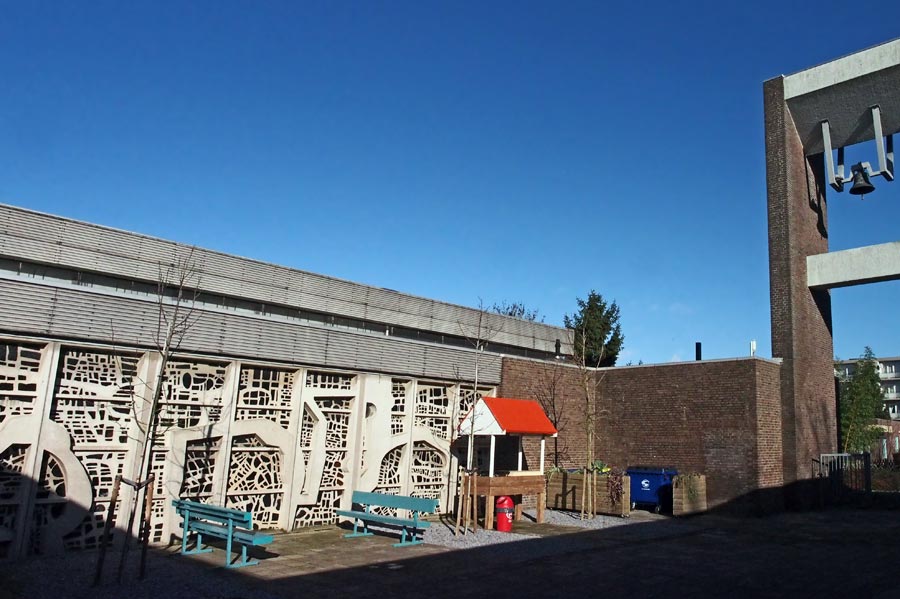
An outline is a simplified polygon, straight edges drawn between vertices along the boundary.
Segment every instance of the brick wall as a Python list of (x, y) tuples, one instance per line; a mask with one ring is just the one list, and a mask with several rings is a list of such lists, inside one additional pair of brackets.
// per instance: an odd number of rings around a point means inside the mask
[[(598, 401), (601, 415), (597, 423), (596, 456), (611, 465), (623, 469), (631, 465), (671, 465), (683, 472), (699, 472), (707, 475), (710, 506), (718, 506), (761, 489), (777, 487), (783, 483), (782, 462), (779, 364), (761, 359), (743, 359), (615, 368), (598, 371), (602, 379)], [(502, 396), (540, 399), (547, 381), (559, 378), (558, 394), (564, 407), (559, 439), (563, 452), (561, 467), (577, 467), (584, 463), (586, 445), (579, 369), (573, 367), (504, 357), (500, 392)], [(526, 456), (530, 465), (537, 466), (538, 443), (526, 441)], [(553, 443), (550, 439), (547, 454), (548, 463), (553, 461)]]
[(807, 287), (806, 256), (828, 252), (827, 209), (822, 154), (807, 158), (784, 97), (783, 78), (779, 77), (764, 83), (767, 198), (769, 231), (770, 292), (773, 356), (783, 360), (781, 376), (783, 464), (786, 482), (811, 477), (811, 460), (821, 454), (835, 451), (837, 446), (836, 406), (833, 379), (833, 353), (830, 296), (828, 290), (812, 291)]

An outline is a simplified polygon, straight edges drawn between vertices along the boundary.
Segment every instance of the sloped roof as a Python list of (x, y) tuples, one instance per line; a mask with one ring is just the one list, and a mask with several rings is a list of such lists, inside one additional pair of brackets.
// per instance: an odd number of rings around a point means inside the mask
[(557, 430), (546, 415), (543, 409), (537, 401), (519, 399), (486, 397), (479, 400), (460, 425), (459, 432), (464, 435), (471, 433), (472, 418), (476, 418), (474, 435), (501, 435), (505, 434), (520, 435), (539, 435), (552, 436), (557, 434)]

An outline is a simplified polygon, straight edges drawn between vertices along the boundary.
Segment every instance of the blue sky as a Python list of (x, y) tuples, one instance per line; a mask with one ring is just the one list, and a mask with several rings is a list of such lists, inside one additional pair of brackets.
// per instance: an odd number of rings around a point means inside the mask
[[(464, 305), (521, 301), (557, 325), (592, 288), (620, 304), (625, 342), (621, 363), (692, 359), (694, 341), (703, 341), (705, 358), (746, 356), (750, 339), (757, 339), (760, 355), (771, 356), (761, 83), (899, 36), (900, 2), (625, 3), (456, 3), (420, 2), (302, 2), (4, 3), (0, 17), (0, 201)], [(835, 352), (846, 359), (870, 344), (878, 355), (900, 355), (899, 283), (892, 282), (834, 292)], [(829, 197), (832, 250), (900, 239), (900, 184), (878, 180), (878, 191), (863, 202), (844, 194)]]

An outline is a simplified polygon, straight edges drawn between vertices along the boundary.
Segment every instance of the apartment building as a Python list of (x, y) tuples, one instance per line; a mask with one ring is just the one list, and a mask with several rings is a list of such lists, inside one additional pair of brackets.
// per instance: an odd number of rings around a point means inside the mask
[[(887, 358), (877, 358), (878, 370), (884, 392), (885, 406), (892, 420), (900, 420), (900, 357), (891, 357)], [(836, 372), (839, 376), (848, 377), (852, 374), (858, 360), (842, 360), (837, 363)]]

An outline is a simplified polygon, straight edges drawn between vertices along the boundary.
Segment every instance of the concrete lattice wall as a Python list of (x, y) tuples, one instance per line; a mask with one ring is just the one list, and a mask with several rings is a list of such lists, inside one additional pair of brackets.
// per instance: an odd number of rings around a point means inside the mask
[[(259, 527), (289, 530), (297, 527), (334, 522), (336, 507), (349, 508), (350, 490), (360, 489), (438, 498), (446, 509), (457, 468), (450, 450), (451, 433), (476, 396), (472, 385), (379, 374), (185, 356), (171, 360), (163, 369), (159, 434), (147, 452), (155, 478), (151, 541), (165, 541), (180, 531), (170, 505), (173, 498), (183, 497), (251, 511)], [(158, 354), (129, 348), (8, 338), (0, 341), (0, 558), (53, 553), (96, 546), (105, 520), (116, 475), (138, 480), (153, 383), (163, 367)], [(131, 502), (131, 489), (123, 485), (118, 510)], [(125, 518), (118, 518), (121, 536)], [(482, 386), (478, 395), (492, 391)]]

